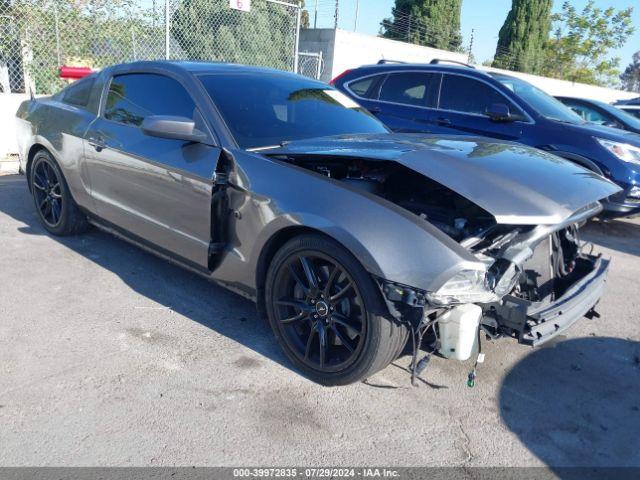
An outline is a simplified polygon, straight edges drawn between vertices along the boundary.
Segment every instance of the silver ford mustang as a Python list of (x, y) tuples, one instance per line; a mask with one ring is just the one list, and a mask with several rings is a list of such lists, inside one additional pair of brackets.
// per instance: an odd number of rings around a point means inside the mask
[(413, 351), (412, 371), (415, 375), (426, 362), (417, 360), (419, 350), (464, 361), (479, 352), (481, 338), (510, 337), (523, 344), (540, 345), (592, 311), (603, 291), (608, 261), (585, 251), (577, 228), (601, 210), (600, 201), (620, 189), (599, 175), (544, 152), (511, 143), (475, 138), (393, 134), (357, 104), (326, 84), (282, 72), (235, 65), (194, 63), (144, 62), (111, 67), (76, 82), (54, 96), (23, 102), (17, 113), (21, 164), (43, 226), (54, 235), (79, 234), (93, 224), (256, 301), (290, 361), (309, 378), (326, 385), (349, 384), (374, 374), (407, 350)]

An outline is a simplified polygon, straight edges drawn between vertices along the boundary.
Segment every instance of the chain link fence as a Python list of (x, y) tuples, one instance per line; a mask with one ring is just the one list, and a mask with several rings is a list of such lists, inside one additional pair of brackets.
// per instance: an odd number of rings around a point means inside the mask
[(320, 79), (324, 69), (324, 64), (322, 50), (318, 53), (308, 52), (300, 52), (298, 55), (298, 73), (302, 75), (316, 79)]
[[(61, 65), (86, 66), (97, 69), (116, 63), (158, 59), (220, 61), (257, 65), (292, 71), (298, 71), (298, 45), (301, 11), (297, 1), (253, 0), (250, 12), (231, 9), (228, 0), (0, 0), (0, 91), (18, 93), (32, 91), (38, 94), (50, 94), (64, 86), (65, 82), (58, 77), (58, 70)], [(307, 63), (303, 62), (302, 67), (307, 69)]]

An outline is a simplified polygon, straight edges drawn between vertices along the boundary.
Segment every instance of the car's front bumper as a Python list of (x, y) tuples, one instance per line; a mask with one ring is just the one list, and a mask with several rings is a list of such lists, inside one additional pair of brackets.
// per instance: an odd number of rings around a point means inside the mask
[(601, 202), (603, 206), (603, 215), (609, 217), (635, 216), (635, 215), (640, 214), (640, 198), (636, 197), (630, 195), (631, 186), (623, 191), (606, 199)]
[(593, 259), (593, 267), (589, 272), (567, 289), (563, 295), (551, 303), (542, 304), (525, 300), (512, 296), (504, 297), (502, 304), (492, 308), (492, 313), (500, 326), (505, 327), (515, 333), (520, 343), (535, 346), (541, 345), (567, 329), (578, 320), (591, 312), (598, 302), (603, 293), (610, 261), (599, 257)]

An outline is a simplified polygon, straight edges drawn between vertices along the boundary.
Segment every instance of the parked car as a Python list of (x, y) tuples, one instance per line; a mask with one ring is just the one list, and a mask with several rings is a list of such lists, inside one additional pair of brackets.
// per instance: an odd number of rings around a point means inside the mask
[(557, 96), (559, 97), (555, 97), (576, 113), (587, 122), (629, 131), (635, 133), (640, 133), (640, 119), (614, 106), (601, 101), (578, 98)]
[(637, 118), (640, 118), (640, 97), (634, 99), (628, 100), (619, 101), (614, 104), (616, 107), (632, 115)]
[(17, 113), (20, 159), (42, 226), (53, 235), (79, 234), (93, 224), (251, 299), (265, 312), (277, 339), (291, 362), (311, 379), (330, 386), (358, 381), (385, 367), (402, 352), (411, 334), (415, 353), (423, 335), (432, 336), (431, 348), (450, 358), (469, 359), (482, 330), (494, 337), (512, 337), (523, 344), (538, 345), (552, 338), (593, 309), (602, 294), (609, 261), (581, 247), (577, 226), (602, 210), (599, 201), (617, 192), (620, 188), (599, 175), (547, 153), (512, 143), (469, 137), (394, 134), (358, 104), (326, 84), (284, 72), (234, 65), (197, 63), (143, 62), (111, 67), (83, 79), (50, 97), (24, 101)]
[(361, 104), (396, 132), (419, 132), (441, 134), (478, 135), (514, 141), (540, 149), (570, 160), (610, 179), (622, 187), (622, 191), (603, 204), (608, 215), (632, 215), (640, 212), (640, 136), (611, 128), (589, 124), (560, 102), (524, 80), (499, 73), (490, 73), (466, 66), (435, 61), (430, 64), (404, 64), (381, 61), (381, 63), (349, 70), (335, 79), (332, 84)]

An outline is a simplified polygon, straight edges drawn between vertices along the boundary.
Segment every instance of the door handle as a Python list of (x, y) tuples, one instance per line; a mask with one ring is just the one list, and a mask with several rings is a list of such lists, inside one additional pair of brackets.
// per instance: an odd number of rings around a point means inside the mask
[(449, 119), (442, 117), (440, 117), (436, 119), (436, 123), (441, 126), (451, 126), (452, 124), (452, 123)]
[(382, 110), (378, 107), (372, 107), (368, 109), (370, 113), (371, 113), (375, 115), (379, 114), (381, 111)]
[(88, 140), (89, 145), (90, 145), (98, 152), (100, 152), (107, 147), (102, 136), (97, 136), (95, 137), (90, 137)]

